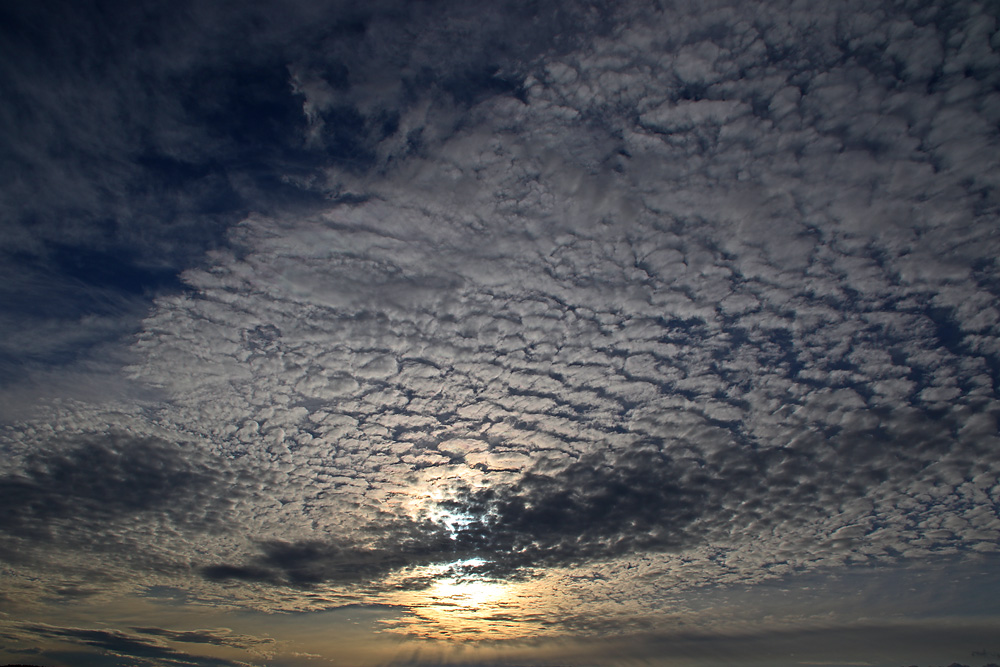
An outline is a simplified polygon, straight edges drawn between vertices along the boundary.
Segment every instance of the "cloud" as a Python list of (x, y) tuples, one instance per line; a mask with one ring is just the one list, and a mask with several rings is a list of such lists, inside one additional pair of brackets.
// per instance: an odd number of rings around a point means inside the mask
[(23, 530), (48, 525), (54, 520), (71, 518), (76, 522), (85, 516), (96, 522), (125, 513), (139, 513), (165, 510), (205, 482), (206, 472), (188, 469), (185, 459), (176, 456), (179, 449), (169, 443), (137, 440), (120, 436), (102, 434), (99, 440), (84, 441), (64, 452), (30, 457), (23, 475), (11, 475), (4, 479), (4, 503), (10, 510), (4, 517), (4, 530)]
[(275, 640), (270, 638), (261, 638), (235, 633), (226, 628), (216, 629), (207, 629), (188, 631), (179, 631), (153, 627), (132, 627), (134, 632), (144, 635), (158, 637), (175, 642), (227, 646), (249, 650), (260, 650), (275, 644)]
[(223, 565), (210, 565), (201, 571), (207, 579), (216, 581), (237, 580), (268, 583), (306, 588), (323, 583), (370, 584), (401, 568), (448, 558), (452, 551), (439, 530), (429, 530), (430, 535), (415, 542), (403, 533), (382, 527), (393, 540), (384, 540), (378, 548), (363, 548), (355, 546), (344, 546), (316, 541), (305, 541), (293, 543), (273, 541), (261, 545), (262, 554), (245, 566)]
[[(368, 173), (437, 140), (425, 114), (457, 123), (464, 110), (489, 97), (519, 91), (524, 67), (539, 53), (567, 42), (582, 29), (598, 22), (592, 12), (538, 10), (516, 1), (489, 8), (380, 2), (362, 8), (301, 2), (265, 2), (241, 9), (238, 17), (216, 7), (166, 6), (134, 10), (99, 0), (70, 9), (55, 1), (9, 9), (4, 20), (4, 60), (0, 75), (12, 101), (1, 110), (0, 141), (5, 146), (0, 193), (5, 274), (0, 293), (4, 342), (0, 352), (0, 382), (22, 385), (66, 366), (108, 364), (107, 351), (131, 336), (154, 295), (179, 290), (176, 275), (202, 263), (204, 252), (226, 245), (226, 230), (250, 212), (306, 213), (333, 201), (364, 201), (363, 193), (333, 193), (324, 183), (324, 170), (332, 166), (355, 175)], [(446, 99), (448, 109), (428, 108), (418, 90)], [(48, 382), (47, 390), (71, 394), (72, 388)]]
[[(191, 654), (172, 648), (156, 638), (166, 633), (171, 640), (189, 642), (184, 633), (156, 632), (146, 632), (130, 633), (118, 630), (90, 629), (52, 626), (45, 624), (23, 624), (20, 629), (24, 633), (39, 640), (55, 640), (86, 647), (98, 649), (105, 653), (142, 664), (155, 665), (163, 662), (194, 667), (226, 667), (249, 664), (248, 663), (221, 658)], [(87, 661), (88, 653), (83, 653), (72, 657)], [(50, 654), (57, 658), (65, 652), (53, 652), (45, 651), (43, 655)], [(209, 642), (227, 645), (218, 641)]]
[[(58, 420), (23, 420), (5, 431), (5, 447), (20, 453), (0, 487), (15, 509), (0, 522), (11, 541), (105, 540), (165, 559), (184, 585), (237, 591), (271, 609), (388, 599), (392, 590), (424, 590), (456, 574), (509, 584), (583, 569), (608, 584), (567, 584), (567, 596), (605, 620), (602, 593), (635, 585), (621, 623), (640, 625), (659, 608), (656, 598), (728, 584), (752, 584), (806, 570), (980, 556), (997, 551), (1000, 459), (996, 431), (999, 316), (996, 311), (996, 80), (990, 17), (971, 3), (889, 11), (845, 1), (822, 15), (793, 3), (677, 3), (668, 13), (640, 5), (535, 15), (516, 2), (488, 10), (416, 5), (391, 13), (382, 6), (333, 19), (299, 5), (263, 35), (263, 52), (240, 72), (281, 60), (281, 77), (259, 89), (236, 75), (228, 92), (208, 93), (232, 35), (180, 45), (170, 73), (208, 68), (199, 105), (227, 119), (242, 88), (283, 105), (268, 117), (286, 131), (257, 156), (314, 200), (288, 203), (255, 185), (265, 206), (233, 223), (212, 250), (181, 266), (181, 289), (133, 256), (89, 278), (88, 295), (126, 278), (157, 293), (130, 342), (125, 376), (160, 401), (135, 402), (102, 422), (80, 407)], [(207, 149), (237, 163), (239, 119)], [(121, 423), (156, 425), (156, 438), (121, 436)], [(215, 32), (213, 16), (194, 13), (195, 35)], [(560, 627), (596, 632), (580, 610)], [(169, 529), (177, 532), (169, 558), (155, 543)], [(304, 34), (315, 50), (276, 47)], [(317, 33), (302, 27), (324, 18), (337, 28)], [(182, 152), (189, 164), (210, 157)]]
[(174, 521), (196, 525), (200, 516), (191, 512), (196, 506), (206, 515), (225, 504), (222, 489), (232, 482), (225, 472), (210, 467), (205, 457), (188, 445), (132, 436), (122, 433), (103, 433), (99, 435), (73, 437), (66, 443), (48, 443), (52, 450), (28, 453), (21, 472), (4, 476), (6, 506), (10, 509), (4, 520), (5, 530), (30, 530), (68, 520), (98, 524), (124, 515), (153, 513), (169, 516)]
[[(12, 449), (0, 480), (0, 494), (7, 509), (0, 523), (0, 545), (5, 559), (20, 571), (50, 572), (37, 593), (60, 599), (80, 595), (99, 598), (112, 590), (157, 584), (159, 577), (175, 577), (188, 569), (193, 549), (222, 550), (232, 543), (234, 523), (249, 506), (260, 502), (260, 486), (268, 477), (237, 463), (212, 457), (194, 443), (112, 429), (107, 431), (44, 437), (26, 446), (20, 456)], [(131, 576), (136, 568), (148, 574), (138, 581)], [(118, 414), (118, 427), (126, 425)]]
[(679, 551), (698, 542), (691, 525), (701, 516), (718, 511), (709, 500), (710, 488), (683, 462), (675, 462), (658, 453), (637, 452), (612, 461), (590, 455), (553, 474), (526, 474), (511, 490), (485, 489), (453, 502), (456, 512), (474, 517), (473, 522), (461, 529), (456, 537), (460, 548), (465, 547), (472, 553), (499, 557), (498, 567), (518, 567), (565, 566), (652, 550)]

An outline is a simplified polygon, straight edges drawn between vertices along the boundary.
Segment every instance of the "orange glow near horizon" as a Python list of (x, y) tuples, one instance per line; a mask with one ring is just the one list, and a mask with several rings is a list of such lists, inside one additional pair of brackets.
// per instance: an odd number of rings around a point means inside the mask
[(498, 580), (463, 571), (486, 563), (478, 558), (424, 567), (411, 574), (419, 578), (431, 577), (435, 580), (426, 588), (393, 595), (393, 602), (404, 606), (410, 611), (406, 616), (386, 621), (387, 629), (391, 632), (432, 640), (447, 641), (493, 641), (516, 640), (537, 637), (539, 628), (530, 619), (534, 614), (528, 612), (529, 605), (536, 609), (542, 595), (537, 582), (512, 582)]

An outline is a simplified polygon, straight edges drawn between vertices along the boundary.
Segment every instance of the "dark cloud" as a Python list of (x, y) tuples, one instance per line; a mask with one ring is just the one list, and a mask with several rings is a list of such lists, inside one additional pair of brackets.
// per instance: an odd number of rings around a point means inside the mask
[[(648, 550), (678, 550), (701, 541), (693, 524), (700, 518), (719, 514), (719, 493), (713, 493), (712, 486), (723, 482), (695, 462), (675, 460), (661, 453), (637, 453), (615, 459), (589, 455), (553, 475), (529, 473), (510, 488), (491, 488), (469, 493), (445, 506), (472, 520), (455, 535), (457, 549), (491, 560), (486, 569), (495, 566), (499, 569), (581, 564), (593, 559), (606, 559)], [(728, 480), (734, 489), (747, 480)]]
[(260, 545), (261, 554), (244, 565), (219, 564), (204, 567), (201, 572), (207, 579), (215, 581), (237, 580), (307, 588), (317, 584), (330, 583), (377, 585), (380, 579), (393, 572), (409, 567), (448, 560), (455, 557), (455, 549), (439, 526), (426, 525), (423, 532), (396, 530), (383, 526), (379, 527), (387, 536), (374, 546), (365, 547), (310, 540), (296, 542), (270, 541)]
[[(810, 449), (786, 447), (763, 448), (755, 443), (737, 444), (715, 456), (676, 457), (656, 448), (620, 454), (587, 455), (556, 472), (529, 471), (514, 484), (460, 492), (455, 500), (444, 503), (445, 508), (462, 518), (462, 526), (454, 536), (456, 551), (485, 559), (482, 571), (506, 575), (523, 568), (576, 565), (650, 552), (684, 552), (714, 544), (752, 540), (757, 533), (788, 532), (823, 519), (831, 507), (842, 506), (884, 493), (878, 489), (929, 476), (928, 461), (947, 454), (953, 443), (939, 440), (937, 451), (913, 452), (912, 443), (877, 433), (832, 433), (826, 453), (814, 443)], [(826, 537), (824, 549), (856, 548), (874, 535), (873, 526), (856, 531), (842, 530)], [(850, 469), (837, 470), (828, 457), (849, 461)], [(946, 539), (963, 539), (955, 534)]]
[[(225, 531), (235, 502), (243, 495), (252, 477), (246, 474), (240, 482), (225, 465), (221, 466), (199, 453), (194, 446), (118, 433), (73, 437), (67, 442), (50, 442), (45, 451), (29, 453), (20, 469), (0, 477), (0, 497), (6, 510), (0, 520), (0, 533), (5, 541), (25, 549), (30, 545), (62, 548), (85, 545), (108, 552), (140, 539), (153, 525), (171, 525), (197, 531)], [(136, 529), (135, 522), (148, 522), (144, 529)]]
[[(21, 627), (22, 631), (38, 639), (57, 640), (98, 649), (104, 653), (103, 660), (107, 660), (107, 654), (126, 659), (131, 663), (153, 665), (166, 663), (194, 667), (227, 667), (247, 665), (247, 663), (206, 656), (199, 656), (174, 649), (158, 641), (145, 638), (140, 635), (115, 630), (89, 629), (62, 627), (39, 624), (26, 624)], [(93, 658), (93, 654), (66, 652), (51, 652), (47, 651), (43, 654), (57, 657), (74, 657), (73, 664), (88, 664)]]
[(158, 637), (175, 642), (218, 645), (246, 649), (273, 645), (275, 640), (268, 638), (261, 638), (243, 635), (226, 630), (207, 630), (179, 631), (153, 627), (132, 627), (133, 631), (144, 635)]

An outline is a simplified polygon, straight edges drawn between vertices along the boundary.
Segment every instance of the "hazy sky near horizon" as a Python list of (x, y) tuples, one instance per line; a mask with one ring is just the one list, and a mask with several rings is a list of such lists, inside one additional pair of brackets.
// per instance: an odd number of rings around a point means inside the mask
[(47, 0), (0, 5), (0, 662), (61, 666), (555, 665), (912, 665), (1000, 663), (1000, 193), (1000, 9), (995, 2), (602, 2), (595, 0), (476, 2), (132, 2)]

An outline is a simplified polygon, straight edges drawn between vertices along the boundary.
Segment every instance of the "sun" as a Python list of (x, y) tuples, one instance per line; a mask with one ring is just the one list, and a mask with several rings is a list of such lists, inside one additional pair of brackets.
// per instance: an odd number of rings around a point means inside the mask
[[(477, 577), (464, 575), (456, 575), (442, 578), (436, 581), (426, 593), (432, 603), (470, 610), (476, 610), (503, 601), (509, 593), (509, 586), (505, 583)], [(465, 567), (474, 567), (483, 563), (479, 558), (449, 564), (449, 570), (453, 571)]]
[(465, 559), (426, 565), (415, 568), (399, 579), (397, 589), (392, 595), (391, 603), (407, 610), (405, 614), (385, 621), (385, 626), (390, 632), (431, 640), (454, 642), (515, 640), (540, 636), (550, 631), (550, 626), (538, 624), (541, 616), (552, 611), (552, 605), (556, 600), (548, 586), (538, 580), (505, 580), (490, 573), (494, 568), (488, 559), (474, 557)]

